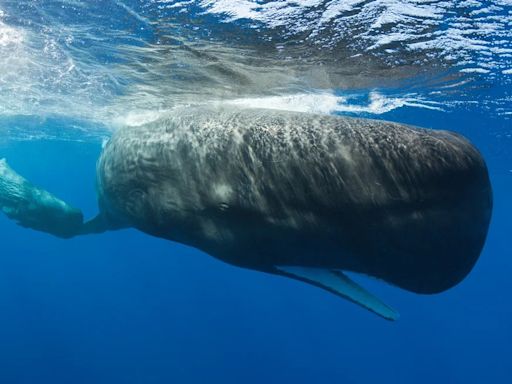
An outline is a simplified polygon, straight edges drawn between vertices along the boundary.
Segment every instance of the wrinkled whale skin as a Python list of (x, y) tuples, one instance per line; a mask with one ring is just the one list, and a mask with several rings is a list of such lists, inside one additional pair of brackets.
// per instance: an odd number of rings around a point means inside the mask
[(275, 272), (278, 265), (299, 266), (359, 272), (379, 278), (407, 290), (419, 293), (441, 292), (457, 284), (469, 273), (479, 256), (486, 237), (492, 209), (492, 193), (486, 166), (480, 154), (468, 140), (453, 132), (423, 129), (385, 121), (258, 109), (200, 107), (180, 110), (167, 117), (142, 126), (120, 128), (104, 148), (97, 165), (99, 203), (103, 219), (113, 227), (133, 226), (149, 234), (196, 247), (228, 263), (260, 271)]

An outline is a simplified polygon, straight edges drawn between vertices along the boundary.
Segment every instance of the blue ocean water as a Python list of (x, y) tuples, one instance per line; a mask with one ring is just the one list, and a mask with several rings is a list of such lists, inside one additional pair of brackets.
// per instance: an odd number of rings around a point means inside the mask
[(475, 268), (461, 284), (439, 295), (416, 295), (364, 277), (359, 279), (368, 289), (399, 310), (402, 318), (391, 323), (322, 290), (291, 280), (233, 267), (192, 248), (128, 230), (64, 240), (20, 227), (0, 215), (0, 383), (370, 383), (508, 383), (512, 378), (512, 305), (508, 293), (512, 291), (511, 229), (512, 205), (512, 59), (512, 7), (509, 1), (467, 2), (405, 1), (142, 1), (0, 1), (0, 153), (18, 173), (84, 211), (87, 218), (96, 215), (95, 165), (105, 139), (120, 125), (137, 125), (157, 118), (179, 104), (210, 101), (384, 119), (462, 133), (479, 148), (487, 162), (494, 191), (494, 211), (486, 245)]

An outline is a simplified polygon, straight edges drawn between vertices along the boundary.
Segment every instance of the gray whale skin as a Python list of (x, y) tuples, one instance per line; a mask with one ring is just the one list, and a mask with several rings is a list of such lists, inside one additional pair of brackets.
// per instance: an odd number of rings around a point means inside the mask
[(448, 131), (430, 130), (384, 121), (258, 109), (202, 107), (179, 110), (170, 116), (146, 125), (119, 129), (105, 147), (97, 164), (97, 178), (100, 214), (84, 224), (81, 212), (17, 175), (4, 160), (0, 162), (0, 208), (21, 225), (63, 237), (133, 227), (151, 235), (190, 245), (233, 265), (297, 279), (322, 288), (354, 302), (388, 319), (397, 319), (397, 313), (348, 277), (344, 271), (366, 274), (415, 293), (439, 293), (459, 283), (472, 269), (484, 245), (492, 210), (492, 191), (485, 162), (478, 151), (462, 136)]

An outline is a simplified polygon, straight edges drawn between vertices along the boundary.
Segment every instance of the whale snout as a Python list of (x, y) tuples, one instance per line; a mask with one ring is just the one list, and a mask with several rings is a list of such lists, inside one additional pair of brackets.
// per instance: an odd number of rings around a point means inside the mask
[(478, 259), (485, 242), (490, 221), (493, 203), (491, 186), (486, 165), (480, 153), (468, 140), (458, 134), (445, 131), (433, 131), (432, 138), (439, 142), (423, 152), (430, 158), (430, 166), (416, 171), (425, 174), (423, 189), (428, 192), (429, 198), (412, 205), (408, 212), (388, 216), (388, 220), (394, 222), (386, 227), (391, 229), (386, 235), (391, 243), (388, 262), (385, 269), (388, 274), (384, 279), (405, 289), (418, 293), (438, 293), (455, 286), (470, 272)]

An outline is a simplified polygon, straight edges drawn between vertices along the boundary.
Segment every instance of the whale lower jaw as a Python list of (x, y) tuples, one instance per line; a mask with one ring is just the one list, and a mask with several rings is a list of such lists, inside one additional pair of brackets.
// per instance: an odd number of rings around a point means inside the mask
[(279, 274), (305, 282), (321, 288), (350, 301), (380, 316), (385, 319), (393, 321), (399, 319), (399, 313), (352, 280), (345, 274), (342, 271), (319, 268), (292, 266), (274, 266)]

